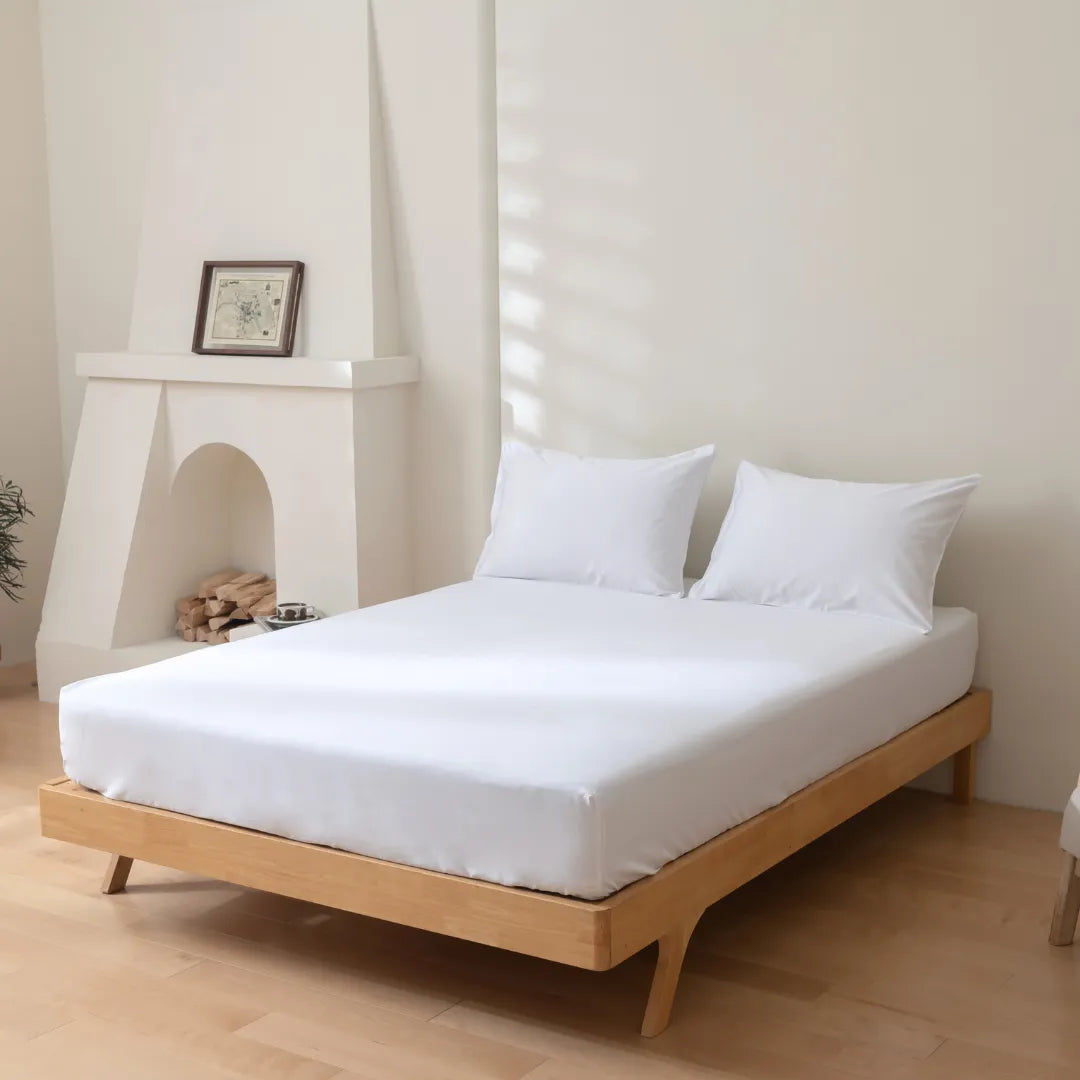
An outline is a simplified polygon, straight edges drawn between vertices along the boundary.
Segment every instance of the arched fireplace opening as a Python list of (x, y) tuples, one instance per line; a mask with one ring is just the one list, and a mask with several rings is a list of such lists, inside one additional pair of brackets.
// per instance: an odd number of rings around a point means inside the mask
[(168, 492), (161, 492), (160, 514), (143, 517), (154, 524), (135, 538), (117, 615), (117, 646), (136, 645), (175, 636), (176, 600), (193, 592), (201, 580), (228, 567), (275, 576), (274, 519), (271, 495), (264, 474), (252, 458), (232, 445), (218, 442), (203, 445), (187, 456), (177, 467)]

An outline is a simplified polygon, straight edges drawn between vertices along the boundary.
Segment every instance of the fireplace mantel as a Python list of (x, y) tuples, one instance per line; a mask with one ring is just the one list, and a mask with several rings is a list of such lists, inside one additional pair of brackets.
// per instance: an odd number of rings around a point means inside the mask
[(411, 591), (411, 426), (419, 363), (415, 357), (397, 356), (356, 360), (116, 352), (79, 354), (76, 371), (88, 379), (82, 417), (37, 642), (38, 679), (42, 698), (55, 701), (61, 686), (76, 679), (145, 664), (203, 646), (176, 638), (174, 602), (208, 574), (240, 562), (244, 553), (220, 551), (225, 534), (216, 529), (212, 542), (197, 523), (239, 513), (224, 493), (230, 478), (218, 470), (196, 484), (177, 484), (180, 471), (208, 446), (226, 447), (251, 460), (265, 482), (272, 510), (273, 566), (241, 565), (274, 574), (281, 596), (310, 603), (329, 615), (399, 597)]
[(81, 376), (95, 378), (294, 387), (334, 388), (360, 390), (417, 382), (419, 378), (419, 360), (414, 356), (400, 356), (354, 359), (333, 359), (309, 357), (263, 357), (186, 354), (112, 353), (80, 353), (76, 360), (76, 371)]

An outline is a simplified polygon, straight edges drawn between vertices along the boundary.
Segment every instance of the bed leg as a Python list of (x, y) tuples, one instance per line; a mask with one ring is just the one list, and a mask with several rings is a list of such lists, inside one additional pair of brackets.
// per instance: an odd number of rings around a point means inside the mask
[(1080, 879), (1077, 875), (1077, 858), (1066, 852), (1063, 865), (1050, 933), (1049, 940), (1052, 945), (1067, 946), (1072, 944), (1080, 911)]
[(657, 1036), (667, 1028), (680, 975), (689, 941), (700, 915), (678, 925), (659, 939), (659, 952), (641, 1030), (642, 1036), (649, 1038)]
[(952, 800), (956, 803), (962, 805), (970, 805), (974, 797), (974, 779), (975, 773), (974, 766), (975, 744), (973, 743), (957, 752), (953, 758), (953, 783)]
[(101, 893), (109, 895), (118, 893), (124, 890), (134, 859), (114, 853), (111, 858), (101, 885)]

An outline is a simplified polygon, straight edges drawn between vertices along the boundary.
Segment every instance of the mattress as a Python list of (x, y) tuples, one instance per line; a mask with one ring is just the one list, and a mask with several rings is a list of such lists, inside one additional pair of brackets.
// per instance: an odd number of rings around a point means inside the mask
[(65, 687), (59, 705), (66, 775), (103, 795), (439, 871), (590, 899), (604, 897), (767, 808), (951, 703), (971, 686), (977, 642), (976, 618), (964, 609), (937, 609), (931, 634), (873, 618), (631, 594), (584, 586), (486, 578), (301, 626)]

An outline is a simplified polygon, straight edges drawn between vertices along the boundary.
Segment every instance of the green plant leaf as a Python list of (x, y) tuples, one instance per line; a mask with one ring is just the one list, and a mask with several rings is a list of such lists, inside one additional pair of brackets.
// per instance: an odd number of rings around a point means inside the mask
[(27, 562), (18, 556), (16, 548), (22, 540), (15, 532), (33, 514), (26, 502), (21, 487), (13, 482), (0, 478), (0, 589), (11, 601), (17, 601), (24, 587), (22, 576)]

